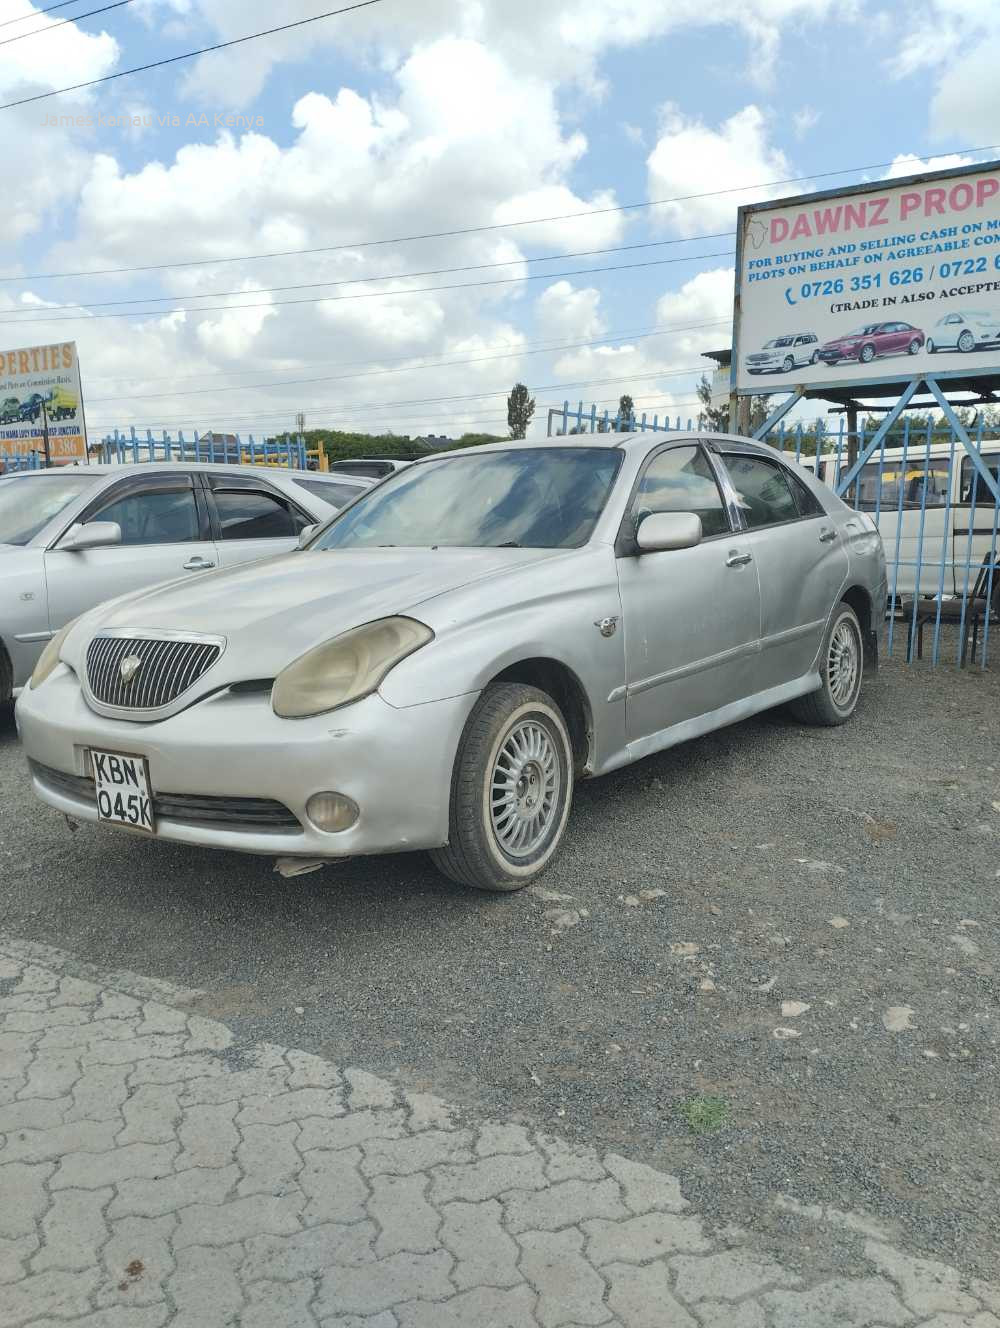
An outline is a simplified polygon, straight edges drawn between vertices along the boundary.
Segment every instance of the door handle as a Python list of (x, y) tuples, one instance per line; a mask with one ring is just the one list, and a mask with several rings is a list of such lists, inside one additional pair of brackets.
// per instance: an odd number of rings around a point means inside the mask
[(193, 557), (183, 564), (183, 570), (206, 570), (214, 568), (216, 565), (214, 561), (206, 560), (199, 557)]
[(829, 542), (835, 540), (837, 537), (837, 533), (835, 529), (829, 528), (820, 529), (819, 538), (821, 542)]
[(749, 564), (752, 560), (752, 554), (748, 552), (742, 554), (735, 551), (731, 551), (726, 560), (726, 566), (731, 568)]

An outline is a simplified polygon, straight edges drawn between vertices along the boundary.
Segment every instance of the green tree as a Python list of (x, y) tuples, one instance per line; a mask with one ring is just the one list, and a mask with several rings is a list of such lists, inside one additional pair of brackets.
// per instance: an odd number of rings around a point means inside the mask
[(634, 402), (631, 394), (623, 394), (620, 398), (618, 410), (618, 432), (632, 432), (635, 426), (634, 411)]
[(524, 439), (529, 425), (535, 412), (535, 400), (529, 396), (527, 387), (522, 383), (516, 383), (507, 398), (508, 418), (511, 439)]
[[(696, 389), (701, 406), (698, 417), (698, 427), (718, 432), (730, 432), (729, 406), (728, 402), (723, 406), (717, 407), (712, 405), (712, 384), (707, 374), (703, 374)], [(769, 413), (769, 395), (757, 395), (750, 398), (750, 429), (751, 433), (765, 421)]]

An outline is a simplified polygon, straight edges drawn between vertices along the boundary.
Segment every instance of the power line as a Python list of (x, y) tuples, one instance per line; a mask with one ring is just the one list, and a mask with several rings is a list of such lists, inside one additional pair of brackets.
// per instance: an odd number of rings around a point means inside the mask
[(27, 14), (0, 22), (0, 27), (7, 26), (19, 22), (38, 17), (43, 14), (64, 8), (68, 5), (78, 3), (80, 0), (60, 0), (60, 3), (55, 4), (43, 9), (37, 10), (33, 13)]
[[(257, 289), (252, 291), (236, 290), (196, 293), (192, 291), (187, 298), (196, 299), (228, 298), (249, 294), (258, 295), (306, 290), (324, 286), (345, 286), (384, 281), (406, 280), (415, 278), (495, 269), (519, 264), (556, 262), (566, 259), (605, 255), (665, 246), (678, 242), (666, 240), (642, 242), (605, 248), (534, 257), (519, 257), (515, 259), (440, 269), (422, 270), (344, 279), (337, 279)], [(183, 297), (173, 294), (161, 296), (149, 296), (103, 301), (80, 300), (69, 304), (44, 306), (45, 313), (80, 308), (86, 309), (149, 303), (169, 303)], [(715, 236), (705, 236), (700, 239), (718, 238)], [(35, 308), (22, 312), (35, 313)]]
[[(391, 406), (406, 407), (445, 404), (469, 401), (482, 401), (497, 397), (507, 397), (509, 389), (502, 388), (484, 392), (391, 401), (324, 402), (308, 404), (297, 403), (280, 411), (253, 410), (237, 415), (229, 414), (227, 418), (263, 418), (267, 413), (287, 415), (290, 410), (316, 411), (333, 409), (342, 412), (381, 410)], [(608, 384), (618, 384), (647, 381), (674, 376), (681, 377), (703, 372), (702, 366), (677, 370), (663, 370), (649, 369), (644, 372), (618, 377), (591, 379), (540, 385), (532, 390), (537, 393), (546, 392), (564, 392), (571, 388), (577, 389)], [(205, 413), (223, 414), (222, 410), (211, 410)]]
[(254, 40), (304, 26), (320, 20), (361, 9), (381, 2), (381, 0), (355, 0), (357, 2), (342, 8), (247, 35), (122, 71), (0, 105), (0, 110), (13, 108), (69, 92), (94, 86), (135, 74), (175, 63), (201, 55), (229, 48)]
[[(740, 192), (882, 169), (892, 166), (895, 161), (889, 161), (731, 187), (719, 190), (555, 215), (439, 231), (295, 250), (262, 252), (255, 254), (175, 261), (164, 263), (60, 273), (38, 273), (19, 276), (0, 277), (0, 282), (23, 282), (93, 276), (121, 275), (138, 272), (302, 256), (445, 238), (449, 238), (567, 220), (582, 219), (635, 210), (652, 208)], [(964, 154), (1000, 151), (1000, 144), (955, 149), (956, 153)], [(733, 236), (733, 231), (670, 241), (676, 243)], [(937, 158), (933, 156), (926, 159), (929, 163)]]
[[(118, 8), (133, 2), (133, 0), (114, 0), (114, 3), (107, 4), (100, 8), (76, 15), (71, 18), (62, 20), (1, 41), (0, 46), (19, 41), (31, 36), (43, 33), (50, 33), (63, 26), (75, 23), (83, 19)], [(37, 14), (30, 17), (38, 17)], [(47, 11), (39, 11), (43, 13)]]
[(643, 262), (524, 275), (516, 277), (464, 283), (455, 283), (417, 288), (408, 288), (334, 296), (311, 297), (282, 301), (249, 302), (233, 305), (222, 305), (192, 308), (180, 306), (168, 309), (115, 312), (91, 315), (10, 319), (0, 319), (0, 325), (29, 326), (66, 323), (91, 322), (103, 319), (137, 317), (169, 317), (176, 313), (209, 314), (237, 309), (278, 308), (294, 305), (329, 303), (495, 286), (542, 280), (557, 280), (568, 276), (594, 275), (730, 256), (729, 250), (706, 254), (688, 255), (680, 258), (649, 260)]
[[(666, 324), (631, 330), (610, 330), (599, 337), (584, 341), (572, 342), (549, 339), (523, 342), (518, 345), (508, 341), (498, 343), (509, 346), (510, 350), (460, 360), (442, 359), (426, 363), (405, 363), (428, 358), (414, 355), (387, 356), (357, 361), (338, 361), (338, 367), (368, 367), (399, 363), (401, 367), (391, 372), (403, 373), (426, 369), (447, 368), (493, 359), (510, 358), (524, 354), (561, 353), (565, 351), (625, 340), (631, 341), (730, 324), (730, 316), (691, 324)], [(143, 376), (138, 379), (134, 370), (127, 374), (87, 374), (88, 381), (127, 382), (134, 386), (137, 381), (143, 383), (193, 381), (224, 376), (247, 377), (296, 372), (299, 368), (230, 370), (217, 368), (207, 373), (184, 375)], [(299, 360), (299, 367), (304, 368), (309, 365), (330, 365), (335, 356), (328, 356), (317, 360)], [(255, 384), (243, 384), (243, 388), (252, 388)], [(270, 385), (262, 380), (261, 387)]]
[[(615, 340), (637, 340), (655, 336), (667, 336), (682, 332), (729, 323), (727, 318), (660, 331), (653, 331), (632, 336), (607, 336), (586, 341), (555, 346), (543, 346), (538, 349), (523, 349), (464, 359), (442, 361), (355, 374), (345, 374), (312, 378), (237, 384), (180, 392), (143, 393), (143, 400), (196, 395), (211, 395), (222, 392), (259, 390), (287, 386), (350, 380), (438, 369), (447, 369), (496, 360), (518, 358), (524, 355), (552, 354), (559, 355), (567, 351), (607, 344)], [(89, 398), (92, 404), (131, 399), (134, 393), (127, 395)], [(141, 379), (146, 382), (155, 380)]]

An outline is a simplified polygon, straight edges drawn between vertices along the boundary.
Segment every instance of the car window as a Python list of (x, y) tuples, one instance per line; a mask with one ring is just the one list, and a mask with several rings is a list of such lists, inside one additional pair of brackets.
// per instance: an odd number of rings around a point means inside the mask
[(900, 461), (874, 462), (865, 465), (860, 476), (860, 495), (854, 483), (842, 497), (847, 504), (867, 511), (899, 509), (912, 510), (947, 506), (950, 479), (948, 458), (932, 459), (929, 469), (926, 460), (908, 460), (904, 469)]
[(87, 521), (108, 521), (117, 523), (121, 527), (123, 545), (144, 545), (181, 543), (199, 540), (199, 522), (193, 489), (189, 486), (172, 486), (152, 487), (133, 490), (90, 513)]
[[(975, 477), (975, 499), (977, 507), (984, 504), (992, 508), (994, 504), (994, 498), (983, 478), (976, 469), (971, 458), (967, 456), (962, 461), (960, 502), (971, 504), (973, 495), (973, 481)], [(1000, 483), (1000, 453), (982, 454), (982, 459), (996, 480)]]
[(798, 519), (799, 511), (783, 468), (767, 459), (755, 456), (730, 454), (724, 458), (747, 523), (752, 529)]
[(624, 454), (615, 447), (523, 445), (491, 452), (456, 453), (401, 470), (371, 489), (329, 524), (310, 550), (385, 547), (503, 547), (570, 548), (582, 546), (590, 537), (614, 484)]
[(792, 471), (785, 470), (785, 476), (789, 483), (793, 493), (800, 516), (805, 517), (821, 516), (826, 514), (823, 505), (801, 478)]
[(642, 516), (656, 512), (694, 512), (701, 517), (703, 532), (706, 537), (728, 533), (731, 528), (727, 511), (711, 467), (701, 448), (697, 446), (683, 446), (664, 451), (653, 457), (642, 476), (632, 507), (633, 520), (637, 523)]
[(216, 489), (214, 493), (223, 540), (231, 540), (294, 537), (308, 523), (282, 498), (262, 490), (240, 488), (232, 490)]
[(0, 479), (0, 544), (25, 545), (51, 520), (70, 504), (83, 496), (86, 489), (94, 484), (93, 477), (77, 471), (57, 476), (50, 472), (44, 475), (19, 477), (11, 476)]
[(303, 479), (296, 478), (293, 482), (306, 492), (328, 504), (335, 507), (340, 507), (353, 500), (359, 493), (364, 491), (363, 487), (342, 483)]

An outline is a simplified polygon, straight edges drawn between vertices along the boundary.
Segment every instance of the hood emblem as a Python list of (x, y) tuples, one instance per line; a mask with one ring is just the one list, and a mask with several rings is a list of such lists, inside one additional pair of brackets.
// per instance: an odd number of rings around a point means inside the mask
[(142, 662), (141, 658), (135, 655), (129, 655), (122, 660), (119, 666), (119, 670), (122, 682), (126, 686), (130, 685), (141, 668)]

